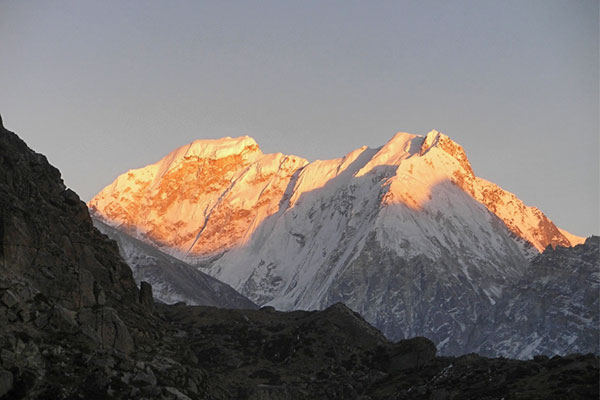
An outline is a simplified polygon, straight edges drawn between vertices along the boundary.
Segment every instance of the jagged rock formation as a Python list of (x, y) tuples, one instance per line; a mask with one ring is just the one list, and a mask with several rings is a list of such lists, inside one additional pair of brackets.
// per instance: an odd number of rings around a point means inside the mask
[[(119, 256), (117, 245), (94, 228), (86, 207), (76, 194), (63, 184), (59, 171), (50, 165), (45, 157), (32, 151), (17, 136), (1, 127), (0, 132), (0, 366), (0, 396), (6, 394), (10, 398), (104, 398), (112, 396), (119, 398), (164, 396), (174, 398), (169, 391), (186, 379), (195, 382), (200, 396), (211, 393), (212, 382), (206, 381), (206, 374), (183, 356), (188, 348), (185, 342), (176, 338), (171, 328), (151, 313), (147, 294), (141, 297), (129, 267)], [(165, 358), (178, 360), (167, 365)]]
[(435, 345), (423, 337), (392, 344), (345, 305), (336, 304), (321, 312), (280, 313), (268, 307), (260, 310), (228, 310), (198, 306), (152, 304), (151, 287), (143, 282), (139, 291), (129, 268), (119, 255), (117, 245), (94, 228), (85, 206), (72, 191), (66, 189), (57, 170), (49, 165), (45, 157), (32, 151), (15, 135), (0, 127), (0, 399), (49, 399), (100, 398), (129, 399), (155, 398), (172, 399), (424, 399), (493, 398), (597, 398), (598, 358), (593, 355), (545, 358), (525, 362), (503, 359), (493, 360), (471, 355), (458, 358), (435, 357)]
[[(569, 351), (536, 339), (549, 336), (547, 331), (525, 330), (512, 334), (513, 346), (494, 347), (494, 315), (508, 310), (497, 308), (503, 292), (525, 277), (530, 259), (548, 246), (572, 246), (584, 241), (557, 228), (545, 215), (494, 184), (475, 176), (462, 147), (435, 130), (424, 137), (400, 132), (378, 150), (362, 147), (339, 159), (310, 162), (294, 156), (262, 153), (253, 139), (246, 137), (194, 142), (171, 153), (157, 163), (121, 175), (89, 202), (90, 210), (101, 220), (184, 260), (197, 264), (203, 271), (227, 283), (259, 305), (270, 305), (282, 310), (323, 309), (337, 302), (345, 303), (394, 340), (420, 335), (433, 339), (442, 354), (459, 354), (471, 351), (526, 357), (542, 351)], [(577, 328), (579, 315), (567, 317), (568, 323)], [(588, 341), (584, 348), (597, 351), (597, 343)]]
[[(600, 238), (595, 235), (586, 240), (584, 244), (569, 248), (559, 246), (554, 249), (549, 247), (532, 261), (521, 278), (506, 288), (494, 310), (492, 321), (493, 328), (477, 352), (485, 354), (497, 354), (501, 356), (515, 356), (519, 358), (530, 358), (536, 354), (600, 353)], [(523, 339), (524, 333), (528, 333), (529, 337)]]
[(224, 308), (232, 308), (253, 309), (258, 308), (255, 304), (226, 284), (221, 282), (214, 278), (197, 270), (196, 268), (162, 252), (151, 246), (138, 240), (99, 221), (93, 219), (94, 226), (109, 237), (117, 242), (121, 256), (131, 268), (136, 282), (149, 282), (152, 286), (155, 299), (168, 304), (184, 302), (190, 305), (203, 305)]

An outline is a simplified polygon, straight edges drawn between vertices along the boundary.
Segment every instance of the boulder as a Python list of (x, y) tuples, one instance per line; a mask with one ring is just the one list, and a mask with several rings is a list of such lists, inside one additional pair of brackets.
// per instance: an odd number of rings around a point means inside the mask
[(152, 286), (148, 282), (142, 281), (140, 284), (140, 288), (139, 301), (142, 306), (146, 309), (151, 311), (154, 305), (154, 301), (152, 291)]
[(402, 340), (392, 345), (390, 357), (389, 371), (390, 373), (411, 369), (420, 368), (435, 358), (437, 351), (435, 344), (429, 339), (422, 337), (416, 337), (408, 340)]
[(73, 333), (79, 330), (79, 327), (75, 319), (75, 313), (59, 305), (55, 305), (51, 313), (49, 322), (52, 328), (53, 328), (60, 332), (67, 333)]
[(96, 311), (96, 330), (100, 339), (101, 348), (113, 348), (127, 354), (131, 353), (134, 349), (134, 343), (127, 327), (119, 317), (116, 311), (109, 307), (102, 307)]
[(0, 370), (0, 398), (2, 398), (9, 392), (13, 389), (14, 380), (11, 372), (4, 370)]
[(8, 291), (5, 291), (1, 298), (2, 303), (5, 305), (9, 308), (11, 308), (18, 303), (18, 299), (10, 290), (6, 290)]

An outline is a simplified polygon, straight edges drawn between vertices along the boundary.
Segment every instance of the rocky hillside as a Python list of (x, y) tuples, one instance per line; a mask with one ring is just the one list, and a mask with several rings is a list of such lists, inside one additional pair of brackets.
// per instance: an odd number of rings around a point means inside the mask
[(118, 244), (120, 254), (131, 268), (135, 279), (138, 284), (142, 281), (148, 282), (152, 285), (155, 300), (169, 304), (184, 302), (190, 305), (203, 305), (224, 308), (231, 308), (254, 309), (258, 308), (255, 304), (229, 286), (206, 274), (200, 272), (196, 268), (158, 250), (152, 246), (142, 242), (97, 220), (93, 220), (94, 226)]
[(436, 399), (527, 399), (596, 398), (598, 394), (598, 358), (592, 354), (548, 357), (538, 356), (528, 361), (513, 360), (504, 358), (492, 359), (470, 354), (457, 357), (435, 357), (436, 349), (432, 342), (421, 337), (390, 343), (378, 332), (366, 324), (362, 318), (341, 304), (336, 304), (321, 312), (278, 312), (268, 308), (256, 311), (224, 310), (199, 307), (193, 308), (175, 307), (165, 316), (173, 325), (186, 332), (186, 339), (203, 365), (223, 378), (234, 399), (359, 399), (363, 400)]
[(435, 356), (437, 350), (431, 341), (420, 337), (392, 344), (354, 312), (339, 303), (321, 312), (280, 313), (266, 307), (260, 310), (225, 310), (212, 307), (154, 304), (151, 287), (143, 282), (139, 291), (129, 268), (119, 255), (117, 244), (95, 229), (86, 208), (75, 193), (65, 187), (57, 170), (49, 165), (45, 157), (30, 150), (17, 136), (3, 128), (0, 120), (0, 398), (5, 399), (235, 399), (361, 399), (560, 398), (584, 399), (598, 397), (598, 358), (593, 355), (545, 358), (523, 361), (488, 359), (473, 355), (452, 358)]
[[(196, 141), (172, 152), (157, 163), (122, 174), (88, 203), (94, 215), (107, 223), (199, 267), (204, 272), (222, 280), (259, 305), (269, 305), (281, 310), (319, 310), (341, 301), (360, 314), (392, 340), (424, 335), (435, 342), (441, 354), (451, 355), (480, 350), (492, 356), (526, 357), (548, 351), (565, 354), (574, 348), (565, 341), (554, 341), (552, 325), (522, 325), (505, 340), (497, 340), (495, 316), (515, 309), (499, 308), (504, 291), (518, 290), (515, 284), (534, 277), (528, 275), (529, 261), (547, 246), (571, 246), (584, 241), (557, 228), (540, 210), (525, 205), (516, 196), (475, 175), (462, 147), (440, 132), (432, 131), (424, 137), (400, 132), (379, 149), (362, 147), (338, 159), (312, 162), (293, 156), (262, 153), (254, 140), (248, 137)], [(586, 330), (582, 313), (566, 314), (564, 325), (572, 326), (571, 332)], [(581, 350), (597, 351), (597, 341), (580, 338)], [(577, 311), (591, 312), (588, 304), (579, 304)]]
[(93, 227), (87, 208), (77, 195), (63, 184), (59, 171), (50, 165), (45, 157), (32, 151), (14, 134), (1, 127), (0, 136), (0, 397), (36, 399), (99, 398), (131, 398), (162, 396), (176, 398), (182, 380), (196, 383), (198, 397), (208, 397), (210, 393), (219, 393), (204, 371), (188, 358), (189, 346), (174, 334), (174, 329), (152, 313), (153, 301), (150, 287), (144, 284), (141, 291), (137, 288), (130, 269), (119, 255), (117, 245)]

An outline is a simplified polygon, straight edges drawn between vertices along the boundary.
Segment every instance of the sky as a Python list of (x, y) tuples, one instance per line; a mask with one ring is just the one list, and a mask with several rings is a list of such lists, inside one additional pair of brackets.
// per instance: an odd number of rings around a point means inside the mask
[(65, 183), (87, 201), (124, 171), (156, 162), (170, 151), (197, 139), (247, 135), (254, 137), (264, 153), (281, 152), (313, 160), (339, 157), (361, 146), (377, 147), (386, 143), (397, 131), (424, 134), (436, 128), (464, 147), (476, 174), (497, 184), (543, 212), (560, 227), (583, 237), (600, 233), (599, 206), (599, 4), (598, 0), (348, 1), (72, 1), (0, 1), (0, 111), (6, 128), (13, 131), (62, 171)]

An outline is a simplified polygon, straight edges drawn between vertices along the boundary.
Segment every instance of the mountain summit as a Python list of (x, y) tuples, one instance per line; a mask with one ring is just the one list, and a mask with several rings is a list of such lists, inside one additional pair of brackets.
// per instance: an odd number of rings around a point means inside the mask
[[(242, 244), (266, 217), (293, 207), (300, 196), (333, 183), (334, 177), (360, 178), (368, 174), (377, 179), (385, 198), (380, 205), (398, 202), (414, 209), (422, 209), (422, 203), (429, 199), (431, 190), (439, 183), (451, 181), (501, 219), (513, 233), (540, 252), (549, 245), (573, 246), (585, 240), (559, 229), (539, 210), (525, 205), (514, 195), (485, 180), (475, 176), (463, 148), (443, 134), (434, 130), (423, 136), (399, 132), (381, 148), (373, 149), (363, 146), (341, 158), (309, 163), (303, 158), (280, 154), (263, 154), (255, 140), (248, 136), (210, 140), (198, 140), (174, 150), (157, 163), (126, 172), (95, 196), (87, 205), (105, 221), (127, 230), (134, 228), (138, 235), (166, 249), (171, 253), (199, 258), (214, 255)], [(217, 232), (223, 212), (233, 212), (226, 222), (235, 224), (226, 232)]]
[(95, 196), (88, 204), (95, 217), (198, 267), (230, 285), (259, 305), (271, 305), (281, 309), (322, 309), (341, 300), (394, 340), (421, 334), (437, 341), (440, 352), (457, 353), (478, 349), (487, 340), (478, 325), (490, 326), (489, 315), (509, 284), (520, 279), (530, 260), (549, 246), (571, 247), (585, 240), (558, 229), (540, 210), (526, 205), (513, 194), (475, 175), (463, 148), (441, 132), (433, 131), (424, 136), (400, 132), (381, 148), (361, 147), (340, 158), (310, 162), (297, 156), (262, 153), (253, 139), (246, 137), (196, 141), (173, 151), (155, 164), (126, 172)]

